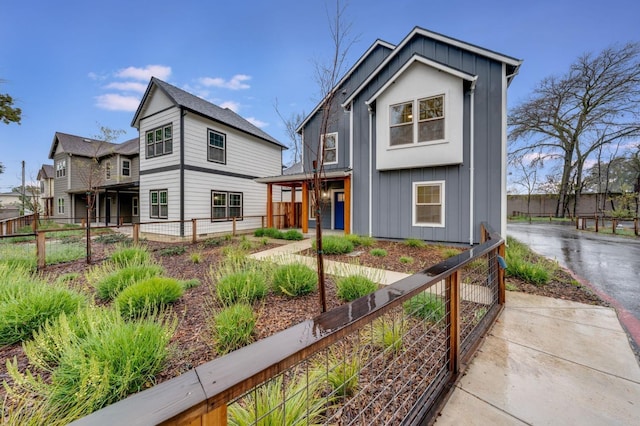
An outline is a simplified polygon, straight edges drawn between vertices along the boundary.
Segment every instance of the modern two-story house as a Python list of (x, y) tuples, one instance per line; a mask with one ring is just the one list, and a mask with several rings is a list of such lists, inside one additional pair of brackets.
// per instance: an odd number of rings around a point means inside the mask
[[(424, 240), (473, 244), (479, 242), (479, 224), (485, 220), (504, 235), (506, 231), (506, 121), (507, 89), (523, 61), (466, 42), (416, 27), (397, 45), (378, 40), (362, 56), (332, 90), (334, 102), (330, 107), (321, 101), (297, 130), (303, 136), (303, 173), (269, 177), (258, 182), (302, 189), (303, 230), (314, 224), (309, 192), (314, 161), (324, 161), (323, 186), (321, 192), (322, 226), (375, 237), (396, 239), (415, 238)], [(321, 131), (322, 113), (331, 110), (328, 129)], [(320, 146), (321, 155), (316, 155), (316, 146)]]
[[(235, 219), (237, 230), (259, 228), (264, 215), (267, 196), (264, 185), (256, 182), (256, 178), (274, 175), (282, 171), (282, 150), (286, 148), (274, 138), (229, 109), (220, 107), (156, 78), (152, 78), (132, 121), (132, 126), (139, 130), (140, 172), (140, 216), (142, 221), (170, 221), (208, 218), (216, 223), (215, 232), (229, 232)], [(157, 228), (159, 232), (182, 237), (191, 235), (191, 227), (182, 223), (174, 227)]]
[(48, 217), (53, 215), (54, 209), (53, 195), (54, 193), (54, 167), (49, 164), (43, 164), (37, 174), (37, 180), (39, 183), (40, 197), (40, 201), (42, 208), (41, 215)]
[(91, 218), (97, 222), (108, 223), (129, 223), (138, 221), (138, 173), (139, 167), (138, 138), (119, 144), (56, 132), (49, 151), (49, 158), (54, 161), (53, 168), (53, 190), (45, 193), (52, 201), (50, 217), (59, 222), (79, 223), (87, 219), (88, 201), (88, 194), (94, 198)]

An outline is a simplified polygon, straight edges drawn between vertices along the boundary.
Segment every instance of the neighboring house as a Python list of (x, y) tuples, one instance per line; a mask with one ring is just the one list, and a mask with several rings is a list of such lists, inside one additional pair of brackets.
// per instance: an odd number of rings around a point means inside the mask
[[(226, 232), (232, 230), (232, 221), (237, 218), (236, 229), (250, 229), (260, 227), (267, 199), (265, 185), (256, 183), (254, 179), (280, 173), (282, 166), (281, 156), (284, 145), (231, 110), (219, 107), (154, 77), (150, 82), (132, 121), (132, 126), (139, 130), (140, 170), (140, 215), (142, 221), (159, 221), (188, 220), (194, 218), (206, 218), (216, 223), (216, 232)], [(179, 236), (191, 235), (191, 226), (157, 227), (159, 233), (167, 233)]]
[(139, 208), (138, 199), (139, 160), (138, 149), (138, 138), (119, 144), (56, 132), (49, 153), (49, 158), (54, 160), (53, 209), (52, 217), (59, 221), (81, 223), (87, 216), (89, 194), (97, 194), (93, 209), (92, 216), (96, 222), (109, 223), (127, 223), (136, 222)]
[(21, 207), (21, 203), (20, 194), (16, 192), (8, 192), (4, 193), (0, 193), (0, 220), (5, 219), (16, 217), (20, 215)]
[(506, 120), (507, 88), (521, 65), (521, 60), (420, 28), (415, 28), (397, 46), (377, 40), (333, 89), (335, 101), (328, 131), (321, 136), (320, 122), (325, 104), (319, 104), (297, 130), (303, 137), (304, 172), (294, 175), (283, 175), (258, 180), (265, 183), (303, 189), (303, 230), (314, 224), (308, 193), (315, 148), (322, 139), (324, 148), (324, 184), (321, 203), (323, 227), (383, 238), (417, 238), (423, 240), (473, 244), (480, 241), (479, 224), (485, 220), (504, 236), (506, 231)]
[(37, 177), (40, 187), (40, 201), (42, 208), (41, 214), (46, 217), (53, 216), (54, 212), (54, 177), (55, 177), (53, 165), (43, 164), (38, 173)]

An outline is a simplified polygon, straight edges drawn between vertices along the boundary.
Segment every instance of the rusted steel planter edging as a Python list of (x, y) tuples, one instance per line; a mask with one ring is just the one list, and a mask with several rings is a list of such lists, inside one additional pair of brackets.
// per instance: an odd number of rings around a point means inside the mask
[(390, 309), (446, 278), (462, 266), (500, 246), (503, 242), (499, 235), (491, 233), (492, 239), (422, 271), (398, 281), (371, 294), (322, 314), (311, 320), (306, 320), (294, 326), (202, 365), (184, 374), (120, 401), (72, 423), (74, 425), (106, 425), (121, 424), (136, 425), (159, 424), (180, 417), (180, 423), (184, 422), (187, 412), (197, 417), (224, 405), (231, 400), (318, 351), (322, 350), (366, 323), (382, 315)]

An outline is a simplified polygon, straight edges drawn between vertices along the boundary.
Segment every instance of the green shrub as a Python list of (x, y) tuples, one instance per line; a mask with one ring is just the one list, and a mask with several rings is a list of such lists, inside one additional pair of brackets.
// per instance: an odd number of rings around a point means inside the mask
[(461, 253), (462, 252), (458, 249), (449, 247), (441, 247), (440, 250), (441, 255), (446, 259), (453, 257)]
[(247, 240), (244, 236), (240, 243), (240, 249), (246, 251), (248, 251), (252, 249), (253, 247), (253, 243), (249, 240)]
[(366, 236), (362, 236), (355, 234), (348, 234), (343, 237), (345, 238), (351, 242), (354, 246), (355, 247), (372, 247), (376, 240), (371, 237)]
[(144, 316), (164, 307), (174, 302), (182, 296), (184, 289), (178, 280), (172, 278), (158, 277), (152, 277), (133, 284), (122, 290), (114, 300), (115, 304), (125, 318)]
[(79, 406), (83, 415), (115, 402), (132, 393), (141, 391), (154, 382), (155, 375), (161, 371), (168, 356), (167, 346), (174, 331), (156, 320), (129, 322), (114, 322), (79, 341), (73, 350), (67, 350), (51, 377), (51, 392), (49, 396), (49, 403), (52, 408), (58, 408)]
[(255, 317), (251, 307), (246, 304), (235, 304), (224, 309), (215, 316), (213, 332), (217, 351), (221, 354), (227, 353), (247, 345), (252, 342), (252, 337), (255, 326)]
[(352, 275), (350, 276), (338, 278), (336, 283), (337, 289), (337, 296), (344, 301), (349, 302), (374, 292), (379, 288), (375, 283), (366, 277), (359, 275)]
[(117, 233), (110, 233), (108, 234), (103, 234), (96, 237), (94, 241), (104, 244), (121, 244), (126, 245), (131, 244), (132, 239), (123, 234)]
[(185, 290), (197, 287), (201, 284), (200, 280), (196, 278), (193, 279), (187, 280), (185, 280), (180, 282), (181, 285)]
[(366, 363), (366, 357), (362, 354), (353, 353), (348, 355), (346, 351), (342, 354), (335, 350), (330, 350), (328, 356), (327, 360), (322, 360), (314, 364), (310, 377), (319, 380), (326, 381), (331, 388), (331, 394), (340, 397), (347, 397), (352, 396), (357, 392), (359, 384), (359, 374), (363, 363)]
[(425, 245), (425, 243), (421, 240), (414, 238), (409, 238), (404, 241), (404, 244), (409, 247), (418, 248), (423, 248)]
[(276, 239), (282, 239), (283, 237), (283, 233), (277, 229), (275, 228), (260, 228), (255, 231), (254, 234), (257, 237), (266, 237)]
[(94, 276), (98, 274), (94, 283), (98, 297), (102, 299), (109, 300), (114, 298), (125, 288), (141, 280), (159, 275), (163, 273), (163, 269), (158, 265), (151, 264), (147, 265), (142, 265), (130, 266), (120, 269), (116, 269), (109, 272), (109, 267), (97, 268), (97, 271), (104, 271), (104, 276), (99, 276), (101, 272), (90, 272), (87, 276), (89, 282), (94, 281)]
[(310, 293), (317, 289), (318, 280), (317, 273), (309, 267), (301, 263), (294, 263), (280, 266), (275, 270), (273, 278), (273, 286), (275, 293), (284, 294), (288, 296), (293, 297)]
[(404, 264), (411, 264), (415, 261), (414, 260), (412, 257), (408, 256), (401, 256), (399, 259), (400, 262)]
[(405, 302), (403, 305), (406, 314), (419, 318), (428, 322), (436, 323), (440, 321), (444, 318), (446, 311), (444, 301), (441, 296), (426, 292), (422, 292)]
[(289, 240), (296, 241), (301, 240), (304, 238), (303, 234), (299, 231), (294, 229), (290, 229), (283, 233), (281, 238), (285, 240)]
[(216, 247), (222, 245), (223, 241), (221, 239), (217, 238), (208, 238), (202, 242), (202, 245), (207, 248)]
[(190, 254), (190, 259), (192, 263), (197, 264), (201, 263), (202, 261), (202, 253), (198, 252), (194, 252)]
[(265, 425), (310, 425), (321, 424), (322, 417), (327, 408), (325, 404), (328, 399), (321, 396), (319, 391), (321, 382), (317, 380), (308, 381), (304, 375), (299, 375), (292, 379), (284, 382), (282, 374), (257, 388), (255, 392), (251, 392), (239, 401), (228, 406), (229, 424), (234, 426)]
[(507, 264), (506, 276), (516, 277), (538, 286), (544, 285), (548, 283), (555, 268), (547, 262), (539, 263), (535, 262), (535, 256), (527, 246), (521, 242), (509, 236), (508, 241), (509, 245), (507, 246), (505, 259)]
[(370, 254), (377, 257), (384, 257), (388, 255), (388, 253), (385, 249), (379, 248), (375, 248), (371, 250), (370, 249)]
[(146, 248), (139, 246), (131, 246), (127, 247), (119, 247), (110, 255), (109, 260), (115, 265), (119, 267), (124, 267), (136, 265), (141, 265), (149, 263), (151, 258), (150, 254)]
[(373, 326), (368, 337), (364, 339), (374, 347), (381, 349), (385, 352), (392, 355), (396, 355), (403, 351), (403, 340), (406, 327), (402, 319), (396, 318), (379, 318), (373, 322)]
[(45, 283), (39, 282), (33, 282), (28, 289), (23, 290), (13, 298), (0, 303), (0, 346), (12, 344), (30, 338), (33, 332), (48, 321), (56, 318), (62, 313), (70, 313), (76, 311), (85, 301), (83, 296), (69, 289), (53, 287)]
[[(334, 255), (350, 253), (354, 250), (354, 244), (345, 237), (329, 235), (322, 238), (322, 242), (323, 252), (326, 254)], [(317, 251), (317, 246), (316, 241), (312, 241), (312, 248)]]
[(172, 246), (161, 249), (157, 252), (162, 256), (172, 256), (181, 255), (185, 253), (187, 249), (183, 246)]
[(224, 305), (231, 305), (237, 302), (241, 302), (249, 304), (256, 300), (264, 297), (267, 293), (267, 284), (265, 276), (259, 271), (239, 271), (227, 275), (218, 280), (216, 284), (216, 293), (219, 301)]

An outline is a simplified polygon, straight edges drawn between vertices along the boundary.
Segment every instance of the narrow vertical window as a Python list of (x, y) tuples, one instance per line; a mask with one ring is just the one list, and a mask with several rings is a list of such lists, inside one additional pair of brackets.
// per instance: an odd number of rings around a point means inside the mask
[(122, 176), (130, 176), (130, 172), (131, 164), (130, 160), (123, 160), (122, 163)]
[(390, 145), (392, 146), (409, 144), (413, 143), (413, 101), (401, 104), (390, 106)]
[(150, 218), (159, 218), (164, 219), (168, 218), (168, 190), (151, 190), (150, 193), (149, 203), (150, 207)]
[(111, 162), (109, 161), (108, 160), (105, 164), (105, 176), (106, 180), (110, 180), (111, 178)]
[(224, 164), (226, 164), (226, 135), (222, 133), (209, 129), (208, 130), (208, 161)]
[(324, 164), (334, 164), (338, 162), (338, 133), (329, 133), (322, 136), (323, 156), (323, 160)]

